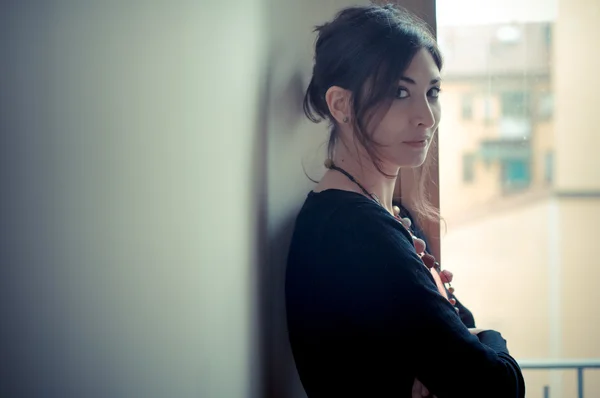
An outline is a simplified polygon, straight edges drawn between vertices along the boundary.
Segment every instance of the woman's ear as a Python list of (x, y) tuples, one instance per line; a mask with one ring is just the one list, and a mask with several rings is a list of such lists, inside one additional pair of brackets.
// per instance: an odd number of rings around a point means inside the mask
[(327, 91), (325, 95), (325, 99), (329, 109), (329, 111), (334, 118), (339, 124), (348, 123), (351, 115), (351, 93), (350, 91), (337, 86), (332, 86)]

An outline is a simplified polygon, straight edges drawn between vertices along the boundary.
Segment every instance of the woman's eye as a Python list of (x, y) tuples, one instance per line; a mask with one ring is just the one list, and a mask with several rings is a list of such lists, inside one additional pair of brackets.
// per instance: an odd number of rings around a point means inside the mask
[(405, 88), (399, 87), (396, 94), (396, 98), (407, 98), (409, 95), (408, 90), (405, 89)]
[(432, 98), (438, 98), (441, 91), (442, 90), (438, 87), (433, 87), (435, 88), (430, 89), (428, 93), (428, 96)]

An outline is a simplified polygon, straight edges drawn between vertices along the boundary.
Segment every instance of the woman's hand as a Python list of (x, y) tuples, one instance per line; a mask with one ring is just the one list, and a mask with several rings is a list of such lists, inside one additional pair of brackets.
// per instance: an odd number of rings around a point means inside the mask
[(433, 395), (432, 394), (431, 396), (429, 391), (419, 380), (415, 378), (412, 389), (412, 398), (438, 398)]

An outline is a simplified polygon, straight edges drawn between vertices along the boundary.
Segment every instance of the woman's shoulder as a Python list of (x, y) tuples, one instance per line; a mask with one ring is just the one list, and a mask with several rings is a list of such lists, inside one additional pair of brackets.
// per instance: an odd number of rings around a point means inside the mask
[(376, 202), (362, 195), (350, 192), (329, 190), (321, 192), (309, 194), (297, 220), (288, 255), (287, 275), (289, 280), (313, 280), (329, 281), (334, 284), (343, 276), (344, 281), (353, 280), (360, 285), (369, 280), (375, 285), (389, 284), (395, 286), (408, 286), (427, 282), (428, 276), (423, 265), (414, 248), (411, 236), (401, 223)]
[[(342, 279), (345, 285), (366, 288), (370, 286), (411, 288), (417, 285), (428, 284), (431, 291), (437, 291), (435, 284), (416, 252), (410, 235), (401, 223), (376, 202), (359, 194), (327, 190), (319, 193), (310, 193), (298, 217), (288, 255), (286, 278), (291, 289), (305, 289), (307, 284), (319, 280), (320, 286), (336, 287)], [(314, 285), (306, 291), (314, 291)]]
[(363, 241), (379, 240), (397, 234), (402, 235), (410, 241), (410, 235), (397, 220), (376, 202), (359, 193), (334, 189), (330, 189), (318, 192), (310, 191), (296, 220), (296, 234), (304, 233), (316, 237), (322, 234), (332, 239), (344, 239), (348, 241), (357, 239)]
[(305, 221), (316, 224), (335, 225), (351, 225), (357, 222), (379, 223), (385, 220), (389, 214), (380, 206), (375, 202), (361, 194), (355, 192), (336, 189), (330, 189), (317, 192), (313, 191), (309, 192), (297, 218), (298, 220)]

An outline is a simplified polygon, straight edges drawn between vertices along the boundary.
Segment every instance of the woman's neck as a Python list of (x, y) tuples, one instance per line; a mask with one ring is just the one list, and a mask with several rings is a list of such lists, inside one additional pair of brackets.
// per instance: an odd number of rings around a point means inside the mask
[[(358, 156), (349, 152), (346, 148), (339, 148), (336, 153), (333, 159), (334, 164), (348, 173), (371, 195), (376, 195), (383, 207), (393, 214), (392, 205), (394, 190), (397, 178), (390, 178), (385, 176), (376, 168), (371, 159), (367, 156)], [(333, 188), (348, 190), (356, 192), (363, 193), (361, 189), (346, 176), (338, 171), (331, 169), (325, 175), (319, 184), (318, 190)], [(389, 167), (382, 170), (389, 175), (397, 175), (399, 171), (399, 167), (393, 170)]]

